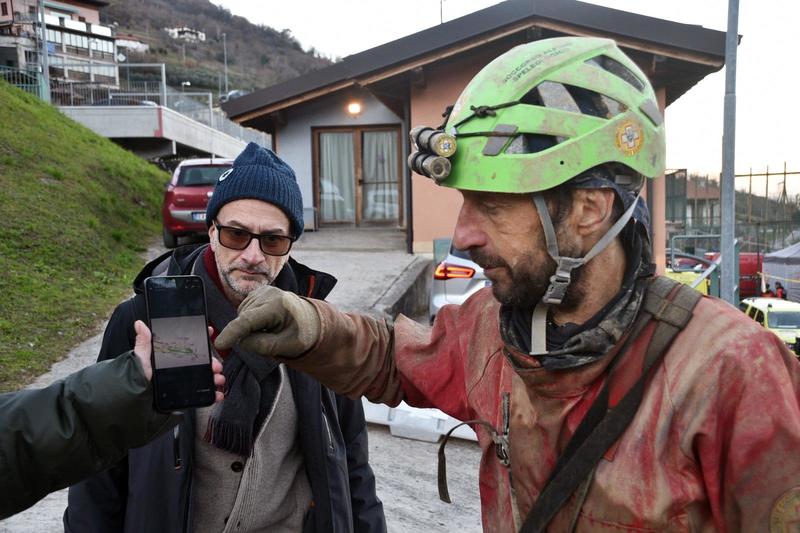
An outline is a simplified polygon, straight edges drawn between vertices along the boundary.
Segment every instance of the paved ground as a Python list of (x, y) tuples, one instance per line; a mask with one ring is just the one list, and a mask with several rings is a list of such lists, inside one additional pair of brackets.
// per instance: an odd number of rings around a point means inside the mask
[[(447, 448), (449, 486), (453, 504), (446, 504), (438, 500), (436, 480), (436, 465), (438, 444), (395, 438), (385, 426), (369, 425), (371, 463), (377, 476), (378, 495), (383, 500), (390, 532), (447, 532), (476, 533), (481, 531), (477, 475), (480, 453), (476, 443), (452, 439)], [(415, 268), (415, 263), (424, 259), (405, 253), (404, 234), (398, 231), (373, 229), (355, 231), (344, 229), (308, 233), (297, 242), (292, 252), (295, 259), (336, 276), (340, 281), (328, 299), (343, 310), (373, 313), (402, 288)], [(61, 519), (66, 503), (66, 491), (60, 491), (49, 496), (30, 509), (0, 523), (0, 533), (45, 533), (62, 531)], [(101, 334), (77, 346), (68, 356), (35, 382), (32, 387), (44, 386), (94, 361), (99, 349)], [(164, 251), (155, 245), (148, 253), (151, 258)]]

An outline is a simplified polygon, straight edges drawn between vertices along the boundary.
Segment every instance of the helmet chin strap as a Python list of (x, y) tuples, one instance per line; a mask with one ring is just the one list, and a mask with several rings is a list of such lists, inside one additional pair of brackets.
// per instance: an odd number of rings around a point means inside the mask
[(532, 315), (531, 332), (531, 348), (530, 355), (544, 355), (548, 353), (546, 347), (546, 323), (547, 315), (550, 305), (561, 305), (571, 281), (571, 271), (585, 264), (606, 248), (621, 231), (632, 217), (638, 201), (638, 195), (629, 207), (615, 223), (582, 258), (560, 256), (556, 233), (542, 193), (533, 193), (533, 199), (540, 219), (546, 242), (548, 253), (557, 265), (556, 271), (550, 278), (550, 283), (541, 301), (537, 303)]

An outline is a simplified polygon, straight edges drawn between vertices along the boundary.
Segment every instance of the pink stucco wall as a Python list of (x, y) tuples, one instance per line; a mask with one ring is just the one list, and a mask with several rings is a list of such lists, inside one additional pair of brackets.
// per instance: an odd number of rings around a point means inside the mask
[[(77, 14), (72, 14), (71, 19), (76, 21), (80, 20), (79, 17), (83, 17), (87, 23), (96, 24), (100, 24), (99, 15), (99, 9), (98, 7), (72, 0), (57, 0), (57, 3), (71, 6), (79, 10)], [(52, 9), (46, 6), (45, 11), (48, 14), (56, 15), (57, 13)], [(30, 1), (29, 3), (33, 4), (36, 2)]]
[(64, 3), (68, 3), (73, 5), (80, 10), (79, 16), (84, 17), (86, 22), (94, 24), (100, 24), (99, 15), (99, 10), (96, 6), (92, 6), (78, 2), (65, 2), (61, 1)]
[[(436, 127), (442, 122), (442, 114), (446, 107), (454, 103), (462, 90), (475, 74), (490, 61), (506, 50), (485, 46), (482, 52), (472, 52), (454, 60), (444, 60), (432, 66), (424, 67), (424, 87), (412, 87), (411, 96), (411, 128), (421, 125)], [(433, 251), (433, 239), (451, 237), (455, 226), (456, 220), (461, 204), (461, 196), (458, 191), (436, 185), (431, 179), (412, 173), (413, 239), (413, 252), (418, 253), (429, 253)]]

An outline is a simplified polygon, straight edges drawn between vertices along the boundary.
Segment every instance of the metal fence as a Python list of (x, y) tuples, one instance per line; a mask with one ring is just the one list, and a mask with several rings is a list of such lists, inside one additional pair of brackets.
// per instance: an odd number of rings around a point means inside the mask
[(29, 70), (3, 66), (0, 66), (0, 78), (12, 85), (17, 87), (24, 91), (34, 95), (38, 95), (40, 91), (39, 71), (33, 70)]
[[(167, 86), (162, 73), (151, 73), (152, 80), (130, 80), (131, 76), (121, 73), (118, 84), (114, 85), (97, 81), (70, 81), (51, 79), (50, 86), (51, 104), (58, 106), (164, 106), (205, 125), (245, 142), (255, 142), (268, 148), (271, 144), (270, 136), (263, 132), (241, 126), (228, 119), (224, 113), (213, 105), (213, 94), (209, 92), (188, 92)], [(38, 72), (0, 66), (0, 78), (32, 94), (39, 94), (40, 88)], [(150, 69), (156, 67), (163, 72), (160, 65), (140, 65)], [(83, 64), (79, 64), (79, 68), (90, 68)], [(60, 67), (71, 67), (74, 65), (60, 65)], [(126, 65), (131, 68), (137, 65)]]
[[(790, 180), (800, 172), (789, 172), (784, 164), (782, 172), (770, 171), (735, 175), (739, 179), (735, 193), (736, 220), (735, 231), (742, 252), (768, 252), (783, 248), (800, 240), (800, 195), (791, 193), (796, 191)], [(676, 235), (720, 234), (721, 228), (721, 202), (718, 181), (708, 176), (690, 173), (683, 169), (666, 173), (666, 184), (667, 200), (666, 211), (668, 239)], [(702, 247), (705, 243), (697, 243)]]

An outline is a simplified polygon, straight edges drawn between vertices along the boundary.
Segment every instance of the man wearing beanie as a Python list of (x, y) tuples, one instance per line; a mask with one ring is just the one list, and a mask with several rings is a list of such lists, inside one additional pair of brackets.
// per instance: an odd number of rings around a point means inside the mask
[[(270, 360), (235, 348), (219, 354), (227, 381), (226, 400), (214, 406), (187, 411), (175, 430), (134, 451), (113, 468), (71, 487), (64, 522), (66, 532), (177, 532), (213, 533), (233, 531), (306, 532), (384, 532), (386, 528), (382, 504), (376, 495), (374, 475), (368, 463), (367, 433), (361, 403), (333, 393), (313, 379)], [(324, 299), (337, 281), (331, 275), (310, 269), (288, 257), (291, 246), (303, 231), (303, 201), (293, 170), (272, 152), (251, 142), (234, 162), (232, 168), (221, 175), (206, 211), (210, 244), (183, 246), (149, 263), (134, 281), (135, 296), (116, 307), (105, 332), (99, 360), (116, 357), (132, 349), (134, 321), (146, 316), (142, 284), (149, 276), (194, 274), (204, 279), (209, 321), (217, 333), (237, 316), (237, 309), (248, 293), (267, 284), (310, 298)]]

